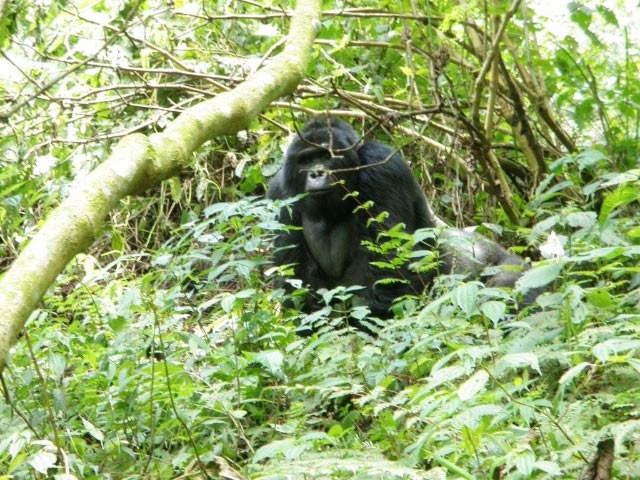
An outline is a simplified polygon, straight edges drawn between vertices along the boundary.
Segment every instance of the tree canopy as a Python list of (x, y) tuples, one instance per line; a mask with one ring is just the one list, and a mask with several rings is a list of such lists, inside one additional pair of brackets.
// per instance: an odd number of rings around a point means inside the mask
[[(640, 34), (638, 13), (622, 1), (559, 2), (552, 6), (519, 0), (483, 2), (326, 2), (320, 18), (315, 1), (283, 2), (70, 2), (0, 2), (0, 357), (4, 403), (0, 404), (0, 470), (9, 478), (182, 478), (284, 479), (315, 478), (399, 479), (640, 478), (640, 397), (639, 236)], [(513, 291), (487, 288), (479, 282), (453, 276), (441, 279), (423, 295), (398, 300), (395, 316), (374, 337), (350, 330), (345, 319), (368, 314), (361, 308), (324, 308), (310, 315), (327, 325), (309, 338), (296, 335), (296, 325), (308, 316), (284, 306), (287, 293), (273, 285), (272, 244), (281, 203), (264, 200), (265, 187), (278, 168), (290, 137), (309, 117), (323, 114), (347, 119), (361, 135), (390, 144), (409, 162), (437, 216), (451, 226), (473, 226), (533, 263)], [(514, 300), (525, 290), (540, 286), (549, 289), (531, 310), (514, 311)], [(348, 300), (352, 292), (347, 286), (325, 293), (326, 300)], [(390, 245), (407, 240), (390, 232)]]

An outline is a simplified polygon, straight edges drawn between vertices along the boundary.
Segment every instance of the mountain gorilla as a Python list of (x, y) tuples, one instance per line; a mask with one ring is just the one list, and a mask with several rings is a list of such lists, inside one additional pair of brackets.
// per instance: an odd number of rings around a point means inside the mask
[[(382, 253), (373, 251), (363, 244), (369, 243), (378, 244), (380, 234), (401, 223), (409, 234), (418, 229), (438, 227), (444, 225), (434, 215), (409, 167), (398, 153), (388, 146), (374, 141), (365, 141), (344, 121), (322, 117), (309, 121), (288, 148), (282, 168), (271, 181), (268, 193), (270, 199), (283, 199), (305, 194), (291, 206), (282, 208), (280, 219), (281, 223), (295, 227), (281, 233), (276, 240), (275, 263), (279, 265), (293, 265), (295, 277), (313, 290), (355, 285), (363, 286), (358, 295), (377, 318), (391, 317), (389, 309), (395, 299), (403, 295), (421, 293), (439, 273), (464, 273), (477, 277), (488, 265), (513, 265), (521, 271), (524, 263), (521, 258), (508, 252), (494, 242), (475, 234), (455, 229), (445, 230), (446, 243), (440, 247), (440, 266), (418, 274), (406, 267), (393, 270), (379, 268), (373, 263), (391, 261)], [(513, 286), (520, 273), (512, 268), (495, 274), (485, 282), (492, 286)], [(313, 301), (308, 301), (305, 310), (313, 311)], [(397, 281), (380, 281), (394, 277)]]

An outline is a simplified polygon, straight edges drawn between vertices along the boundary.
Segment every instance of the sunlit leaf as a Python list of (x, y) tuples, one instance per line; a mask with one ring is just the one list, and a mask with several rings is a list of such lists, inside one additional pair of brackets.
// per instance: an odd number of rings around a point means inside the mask
[(544, 265), (538, 266), (524, 272), (524, 274), (520, 277), (516, 283), (516, 291), (524, 293), (532, 289), (542, 287), (556, 280), (562, 270), (562, 265), (559, 263), (552, 263)]
[(455, 293), (455, 303), (467, 316), (471, 316), (474, 311), (475, 311), (479, 288), (476, 283), (465, 283), (457, 286)]
[(479, 370), (467, 380), (458, 388), (457, 392), (458, 396), (461, 400), (465, 401), (469, 400), (483, 389), (488, 382), (489, 376), (487, 372), (483, 370)]

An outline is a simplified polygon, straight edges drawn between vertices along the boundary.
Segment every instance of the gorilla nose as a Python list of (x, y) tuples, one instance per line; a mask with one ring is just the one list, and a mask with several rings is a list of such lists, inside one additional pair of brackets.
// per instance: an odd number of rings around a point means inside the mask
[(320, 179), (324, 177), (327, 173), (326, 170), (320, 169), (316, 169), (318, 170), (311, 170), (309, 173), (309, 177), (314, 180)]

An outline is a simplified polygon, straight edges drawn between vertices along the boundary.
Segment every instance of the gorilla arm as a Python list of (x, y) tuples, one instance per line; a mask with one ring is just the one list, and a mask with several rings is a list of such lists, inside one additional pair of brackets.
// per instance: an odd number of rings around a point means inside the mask
[(513, 287), (525, 267), (524, 259), (509, 252), (498, 244), (477, 233), (458, 229), (448, 229), (443, 231), (442, 237), (443, 245), (440, 250), (443, 262), (442, 273), (452, 273), (467, 274), (472, 277), (478, 277), (486, 267), (506, 266), (503, 270), (488, 277), (485, 282), (488, 286), (501, 287)]

